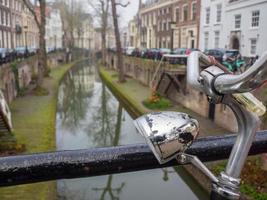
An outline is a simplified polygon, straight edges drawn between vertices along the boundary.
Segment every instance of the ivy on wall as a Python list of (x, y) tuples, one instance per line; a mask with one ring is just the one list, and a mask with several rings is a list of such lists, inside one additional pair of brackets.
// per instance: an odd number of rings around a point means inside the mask
[(18, 62), (16, 61), (11, 63), (11, 67), (15, 77), (15, 81), (16, 89), (18, 93), (20, 92), (19, 77), (18, 66)]

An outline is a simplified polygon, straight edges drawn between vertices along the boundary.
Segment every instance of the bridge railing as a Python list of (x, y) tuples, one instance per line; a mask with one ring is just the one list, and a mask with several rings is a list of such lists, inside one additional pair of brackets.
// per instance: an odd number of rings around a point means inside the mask
[[(143, 144), (106, 148), (100, 148), (84, 150), (65, 151), (27, 155), (0, 158), (0, 186), (9, 186), (23, 184), (40, 182), (61, 179), (66, 179), (87, 177), (112, 174), (129, 172), (166, 167), (178, 165), (175, 160), (164, 165), (160, 165), (147, 145)], [(236, 135), (223, 136), (202, 138), (196, 141), (187, 152), (189, 154), (195, 155), (200, 158), (203, 162), (220, 160), (228, 158), (236, 139)], [(254, 155), (267, 152), (267, 131), (257, 133), (249, 154)]]

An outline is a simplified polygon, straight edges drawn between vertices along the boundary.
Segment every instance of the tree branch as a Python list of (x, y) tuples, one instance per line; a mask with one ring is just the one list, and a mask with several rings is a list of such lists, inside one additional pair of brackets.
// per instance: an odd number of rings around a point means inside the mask
[[(101, 14), (101, 12), (100, 12), (98, 7), (99, 5), (98, 6), (94, 4), (91, 0), (88, 0), (88, 3), (91, 8), (95, 11), (96, 15), (100, 16)], [(101, 0), (100, 2), (102, 2)]]
[(34, 8), (34, 7), (30, 1), (31, 0), (23, 0), (24, 5), (27, 7), (33, 16), (37, 25), (39, 30), (41, 29), (41, 25), (39, 21), (35, 11)]
[(115, 3), (116, 6), (120, 6), (125, 8), (126, 7), (130, 4), (129, 0), (126, 4), (123, 4), (119, 2)]

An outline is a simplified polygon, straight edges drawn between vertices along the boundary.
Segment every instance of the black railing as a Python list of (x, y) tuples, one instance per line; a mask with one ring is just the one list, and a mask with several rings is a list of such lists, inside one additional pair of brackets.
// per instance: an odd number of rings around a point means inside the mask
[[(143, 144), (134, 145), (108, 148), (101, 148), (85, 150), (67, 151), (29, 155), (0, 158), (0, 186), (9, 186), (30, 183), (61, 179), (65, 179), (87, 177), (144, 170), (151, 169), (173, 166), (177, 165), (177, 161), (172, 161), (164, 165), (160, 165), (157, 161), (147, 145)], [(236, 139), (236, 135), (227, 135), (229, 136), (210, 137), (197, 140), (186, 153), (198, 156), (203, 162), (220, 160), (228, 158), (232, 148)], [(267, 131), (257, 133), (255, 140), (249, 154), (254, 155), (267, 152)]]

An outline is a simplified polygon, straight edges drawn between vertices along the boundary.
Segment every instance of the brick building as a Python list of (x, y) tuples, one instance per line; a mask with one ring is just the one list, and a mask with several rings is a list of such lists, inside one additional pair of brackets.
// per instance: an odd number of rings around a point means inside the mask
[(141, 21), (140, 35), (141, 39), (140, 46), (147, 48), (198, 48), (199, 36), (200, 6), (200, 0), (157, 0), (153, 1), (149, 1), (141, 6), (138, 14)]
[(174, 47), (191, 48), (198, 48), (199, 46), (199, 33), (200, 11), (200, 5), (201, 1), (199, 0), (178, 0), (174, 5), (174, 20), (176, 24), (176, 27), (174, 27)]
[(139, 11), (139, 16), (141, 20), (141, 27), (140, 31), (141, 37), (141, 46), (147, 48), (171, 48), (171, 43), (172, 31), (170, 28), (170, 24), (173, 20), (173, 10), (172, 8), (175, 1), (173, 0), (168, 0), (162, 1), (153, 1), (142, 5), (141, 9)]

